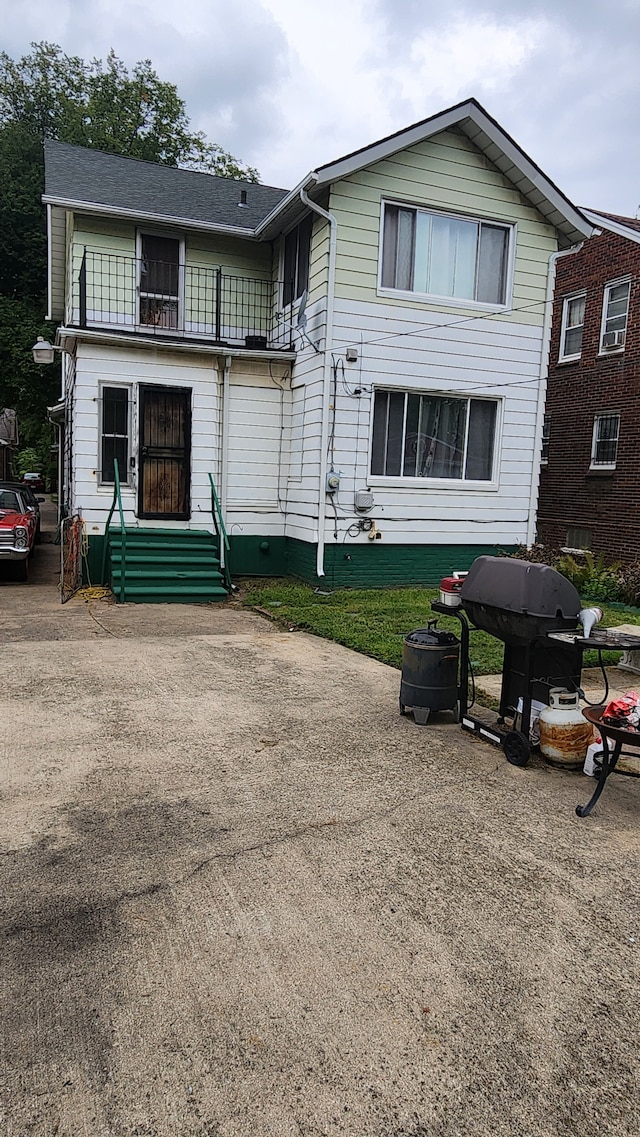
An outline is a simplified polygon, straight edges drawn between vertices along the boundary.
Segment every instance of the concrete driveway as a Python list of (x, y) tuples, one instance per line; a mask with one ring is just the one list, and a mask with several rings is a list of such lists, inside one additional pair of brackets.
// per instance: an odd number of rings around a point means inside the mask
[(288, 634), (235, 607), (119, 607), (79, 600), (60, 607), (55, 594), (55, 549), (44, 546), (32, 584), (0, 586), (0, 703), (3, 773), (1, 884), (4, 1096), (1, 1132), (8, 1137), (417, 1137), (637, 1137), (639, 1130), (640, 1021), (637, 1004), (640, 940), (640, 783), (613, 778), (592, 818), (580, 821), (573, 810), (592, 785), (583, 776), (550, 770), (536, 760), (524, 771), (508, 765), (499, 752), (445, 724), (421, 729), (397, 714), (398, 672), (300, 632)]

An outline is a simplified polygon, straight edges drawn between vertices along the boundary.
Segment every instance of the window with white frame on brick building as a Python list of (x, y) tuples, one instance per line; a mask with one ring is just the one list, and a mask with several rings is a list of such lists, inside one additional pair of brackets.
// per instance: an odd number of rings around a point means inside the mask
[(585, 314), (586, 292), (565, 297), (563, 304), (559, 358), (560, 362), (579, 359), (581, 355)]
[(625, 345), (630, 293), (630, 279), (607, 284), (604, 291), (600, 346), (600, 353), (608, 353), (612, 351), (622, 351)]
[(620, 416), (617, 412), (595, 416), (594, 423), (592, 441), (591, 461), (590, 468), (600, 470), (615, 469), (617, 457), (620, 423)]

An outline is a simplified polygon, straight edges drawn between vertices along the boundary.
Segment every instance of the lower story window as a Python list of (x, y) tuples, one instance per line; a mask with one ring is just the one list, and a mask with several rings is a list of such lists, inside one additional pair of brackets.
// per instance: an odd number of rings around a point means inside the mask
[(541, 447), (541, 462), (547, 465), (549, 456), (550, 430), (550, 418), (546, 415), (543, 421)]
[(591, 468), (614, 468), (616, 464), (620, 422), (620, 414), (604, 414), (595, 417), (594, 422), (591, 461)]
[(102, 387), (101, 443), (101, 482), (113, 484), (115, 480), (114, 459), (118, 461), (120, 481), (125, 484), (128, 480), (129, 458), (129, 392), (127, 388), (119, 387)]
[(493, 475), (498, 400), (465, 398), (378, 389), (375, 393), (371, 469), (371, 475), (400, 477), (492, 481)]
[(592, 533), (591, 529), (576, 527), (571, 527), (567, 530), (566, 547), (576, 550), (591, 550)]

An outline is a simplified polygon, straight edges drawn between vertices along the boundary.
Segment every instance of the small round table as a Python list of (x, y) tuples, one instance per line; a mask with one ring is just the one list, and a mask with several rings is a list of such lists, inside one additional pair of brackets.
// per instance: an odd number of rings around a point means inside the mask
[[(618, 760), (622, 754), (637, 757), (632, 751), (623, 749), (625, 747), (640, 748), (640, 731), (611, 726), (601, 721), (604, 706), (584, 708), (582, 713), (587, 720), (591, 722), (601, 735), (603, 746), (603, 760), (597, 783), (591, 798), (586, 805), (576, 807), (577, 816), (584, 817), (589, 815), (597, 802), (603, 790), (608, 777), (615, 771)], [(640, 777), (640, 772), (618, 770), (618, 773), (633, 777)]]

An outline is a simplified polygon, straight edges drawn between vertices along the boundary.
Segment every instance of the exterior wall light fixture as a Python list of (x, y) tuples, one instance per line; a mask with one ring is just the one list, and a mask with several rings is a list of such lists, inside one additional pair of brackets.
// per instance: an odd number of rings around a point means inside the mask
[(35, 344), (32, 349), (33, 358), (35, 363), (44, 365), (53, 363), (55, 356), (55, 352), (68, 352), (66, 348), (54, 346), (42, 336), (38, 336)]

